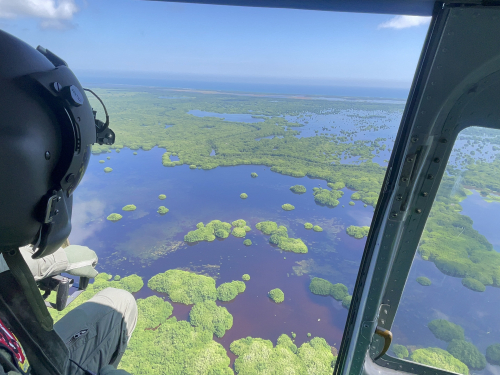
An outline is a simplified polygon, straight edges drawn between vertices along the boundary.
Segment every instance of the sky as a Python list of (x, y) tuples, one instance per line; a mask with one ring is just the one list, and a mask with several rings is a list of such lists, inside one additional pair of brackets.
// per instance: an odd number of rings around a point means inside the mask
[(229, 80), (246, 82), (279, 83), (409, 88), (412, 80), (429, 24), (429, 18), (423, 17), (239, 7), (128, 0), (0, 0), (0, 29), (10, 33), (35, 47), (40, 44), (63, 58), (77, 75), (108, 77), (131, 77)]

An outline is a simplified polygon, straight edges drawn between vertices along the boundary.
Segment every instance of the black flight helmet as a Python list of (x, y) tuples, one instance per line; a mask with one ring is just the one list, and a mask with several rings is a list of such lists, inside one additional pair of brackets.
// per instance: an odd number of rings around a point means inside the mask
[(83, 89), (75, 76), (62, 59), (40, 46), (36, 49), (0, 29), (0, 252), (7, 251), (30, 244), (37, 249), (33, 257), (38, 258), (51, 254), (58, 249), (69, 235), (71, 230), (72, 194), (84, 175), (90, 158), (92, 143), (113, 144), (115, 136), (109, 127), (109, 118), (106, 112), (106, 122), (97, 120)]

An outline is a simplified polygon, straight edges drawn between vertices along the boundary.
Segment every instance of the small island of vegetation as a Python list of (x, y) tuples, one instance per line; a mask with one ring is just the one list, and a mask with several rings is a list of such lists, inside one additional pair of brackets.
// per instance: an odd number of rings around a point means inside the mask
[(416, 281), (421, 285), (424, 286), (430, 286), (432, 284), (431, 280), (426, 277), (420, 276), (422, 277), (417, 277)]
[(172, 269), (156, 275), (151, 278), (148, 283), (149, 288), (156, 291), (167, 294), (172, 301), (185, 304), (192, 304), (211, 300), (215, 301), (217, 297), (217, 293), (214, 279), (210, 277), (176, 269)]
[(311, 280), (309, 287), (310, 291), (314, 294), (325, 296), (331, 296), (335, 299), (342, 302), (343, 307), (349, 309), (351, 302), (352, 298), (353, 297), (349, 295), (347, 286), (341, 283), (333, 284), (327, 280), (320, 278), (316, 277)]
[(165, 194), (161, 194), (157, 197), (161, 200), (162, 200), (166, 199), (166, 195)]
[(317, 232), (322, 232), (323, 230), (319, 225), (315, 225), (313, 228), (314, 231)]
[(471, 290), (478, 292), (484, 292), (486, 289), (485, 285), (483, 284), (479, 281), (475, 279), (470, 277), (465, 277), (467, 278), (462, 279), (462, 285)]
[(230, 282), (221, 284), (217, 289), (217, 299), (225, 302), (233, 300), (237, 295), (244, 292), (246, 288), (246, 284), (243, 281), (237, 280)]
[(252, 178), (254, 178), (258, 177), (258, 174), (254, 172), (252, 172), (251, 175)]
[[(197, 224), (197, 229), (189, 232), (184, 237), (184, 242), (189, 242), (210, 241), (208, 242), (214, 241), (216, 237), (224, 239), (228, 237), (232, 227), (230, 223), (219, 221), (221, 220), (214, 220), (210, 222), (205, 226), (202, 222)], [(246, 233), (244, 229), (241, 230)], [(234, 235), (234, 229), (233, 232)]]
[(229, 313), (225, 307), (221, 307), (216, 305), (215, 301), (208, 300), (204, 302), (196, 303), (192, 308), (189, 314), (189, 321), (191, 325), (214, 333), (218, 337), (223, 337), (226, 331), (232, 327), (233, 323), (233, 316)]
[(132, 204), (131, 205), (127, 205), (122, 208), (123, 211), (132, 211), (136, 210), (136, 206)]
[(397, 357), (401, 359), (407, 358), (409, 355), (408, 349), (405, 346), (397, 344), (393, 344), (391, 348), (392, 348), (392, 350), (396, 356)]
[(296, 207), (290, 204), (286, 203), (281, 206), (283, 210), (288, 211), (294, 210), (295, 208)]
[(481, 370), (485, 368), (487, 363), (484, 355), (480, 353), (476, 346), (471, 343), (464, 340), (454, 339), (448, 344), (447, 350), (449, 353), (469, 367), (470, 369), (477, 370)]
[(308, 230), (313, 228), (313, 224), (311, 223), (305, 223), (304, 226), (305, 229), (309, 229)]
[(243, 242), (244, 245), (248, 246), (252, 245), (252, 241), (249, 239), (245, 239)]
[(243, 194), (240, 194), (240, 198), (243, 199), (249, 198), (247, 197), (249, 196), (245, 193), (241, 193)]
[(436, 319), (429, 322), (428, 327), (434, 335), (437, 338), (444, 341), (449, 342), (455, 339), (458, 340), (465, 340), (464, 332), (463, 328), (460, 326), (444, 319)]
[(169, 212), (169, 209), (164, 206), (160, 206), (157, 211), (160, 215), (164, 215)]
[(486, 350), (486, 360), (491, 364), (500, 366), (500, 343), (496, 343), (496, 344), (489, 345)]
[(348, 235), (357, 239), (362, 239), (363, 237), (367, 237), (369, 232), (370, 227), (368, 226), (360, 226), (362, 227), (350, 225), (346, 230), (346, 232)]
[(99, 164), (100, 162), (101, 164), (106, 162), (103, 160), (99, 160)]
[(443, 349), (437, 348), (422, 348), (414, 351), (410, 357), (412, 361), (426, 365), (438, 368), (465, 375), (469, 375), (469, 370), (467, 366), (462, 362)]
[(269, 298), (276, 303), (282, 303), (284, 300), (284, 294), (281, 289), (277, 288), (273, 289), (268, 293)]
[(122, 219), (123, 217), (122, 215), (115, 213), (110, 214), (107, 218), (107, 220), (114, 222), (116, 222)]
[(302, 194), (306, 192), (306, 190), (305, 186), (301, 185), (293, 185), (295, 186), (291, 186), (290, 189), (293, 193), (300, 194)]
[(240, 375), (253, 374), (304, 374), (327, 375), (332, 373), (335, 364), (336, 358), (332, 353), (332, 349), (323, 338), (316, 337), (304, 343), (298, 348), (287, 334), (283, 334), (278, 338), (275, 348), (271, 341), (258, 338), (247, 337), (235, 341), (231, 343), (230, 348), (231, 352), (237, 356), (234, 365), (235, 372)]
[(113, 171), (113, 169), (109, 167), (105, 167), (104, 170), (105, 173), (111, 173), (109, 172)]
[(242, 280), (247, 281), (251, 280), (250, 279), (250, 275), (249, 274), (245, 274), (242, 276)]
[(264, 222), (260, 222), (256, 224), (256, 228), (261, 231), (265, 234), (270, 234), (271, 236), (269, 240), (270, 243), (278, 246), (280, 249), (297, 253), (307, 253), (308, 249), (304, 242), (300, 239), (289, 238), (287, 228), (283, 226), (278, 226), (276, 222), (268, 221)]
[(337, 206), (339, 203), (338, 199), (342, 197), (344, 193), (341, 191), (335, 190), (331, 190), (315, 187), (313, 189), (313, 193), (316, 203), (333, 208)]

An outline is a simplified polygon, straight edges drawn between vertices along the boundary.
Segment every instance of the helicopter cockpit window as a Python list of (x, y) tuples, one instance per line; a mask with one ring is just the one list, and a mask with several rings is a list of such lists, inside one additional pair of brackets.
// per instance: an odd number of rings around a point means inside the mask
[(494, 374), (500, 363), (500, 289), (500, 238), (496, 219), (500, 200), (500, 130), (472, 127), (462, 131), (456, 141), (427, 222), (411, 269), (392, 329), (393, 335), (392, 356), (463, 374)]
[[(133, 373), (234, 374), (331, 374), (339, 349), (364, 246), (429, 23), (429, 17), (364, 14), (150, 2), (87, 0), (85, 6), (66, 0), (66, 11), (41, 12), (37, 9), (1, 20), (0, 27), (33, 45), (42, 45), (63, 58), (77, 75), (83, 86), (95, 92), (105, 103), (116, 138), (114, 145), (94, 145), (86, 174), (74, 194), (71, 244), (84, 245), (98, 252), (100, 274), (79, 297), (61, 312), (50, 310), (56, 320), (106, 286), (127, 289), (137, 297), (140, 319), (119, 367)], [(402, 346), (422, 345), (405, 330), (408, 339), (398, 341)], [(89, 96), (93, 108), (103, 117), (100, 102)], [(424, 272), (436, 285), (442, 280)]]

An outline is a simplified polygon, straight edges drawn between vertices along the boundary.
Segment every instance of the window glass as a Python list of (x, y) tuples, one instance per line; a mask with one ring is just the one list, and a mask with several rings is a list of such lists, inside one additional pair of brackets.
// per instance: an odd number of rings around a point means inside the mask
[(498, 229), (498, 210), (500, 202), (500, 131), (475, 127), (461, 131), (455, 144), (444, 176), (424, 230), (409, 276), (392, 330), (393, 335), (392, 355), (459, 373), (498, 373), (500, 362), (500, 272), (500, 233)]
[[(339, 349), (365, 241), (430, 18), (215, 6), (115, 0), (87, 0), (82, 4), (35, 18), (36, 11), (1, 20), (3, 28), (35, 46), (40, 44), (66, 60), (84, 86), (93, 90), (105, 102), (117, 142), (111, 147), (94, 145), (88, 169), (74, 196), (71, 242), (97, 251), (99, 275), (84, 294), (61, 313), (51, 311), (56, 320), (100, 289), (111, 286), (132, 291), (139, 304), (139, 321), (120, 366), (132, 373), (240, 374), (271, 373), (330, 374)], [(105, 120), (100, 102), (89, 96), (98, 118)]]

